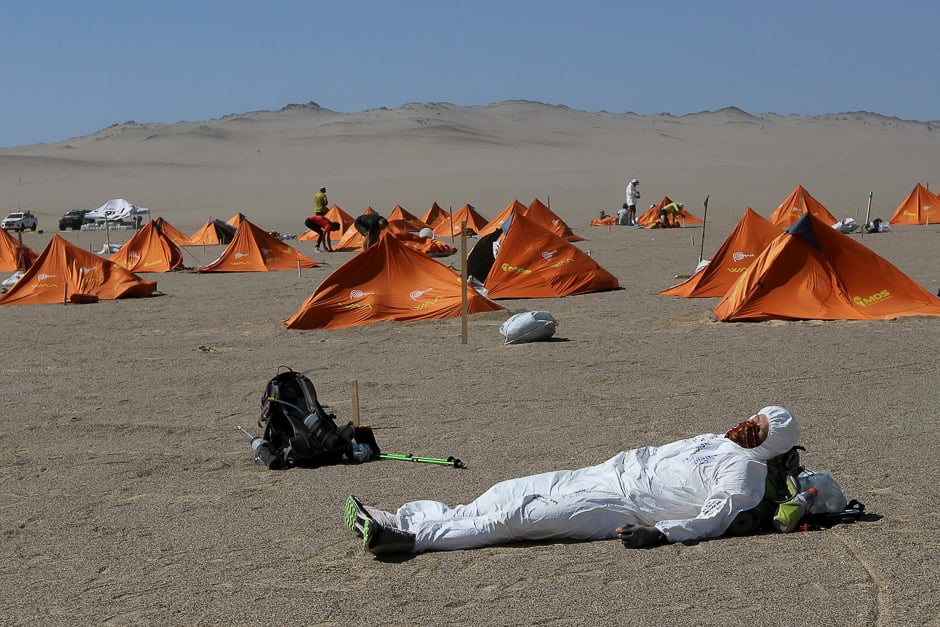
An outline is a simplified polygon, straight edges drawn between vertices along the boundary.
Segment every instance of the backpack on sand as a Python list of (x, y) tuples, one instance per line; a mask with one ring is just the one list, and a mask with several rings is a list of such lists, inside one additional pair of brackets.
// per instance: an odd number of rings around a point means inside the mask
[[(829, 472), (816, 473), (807, 470), (801, 465), (800, 452), (806, 450), (800, 446), (794, 446), (787, 452), (771, 459), (767, 463), (764, 500), (754, 508), (738, 514), (726, 533), (730, 535), (746, 535), (760, 530), (787, 532), (802, 529), (827, 527), (839, 523), (856, 522), (864, 515), (865, 506), (854, 499), (848, 503)], [(798, 494), (809, 487), (819, 488), (820, 502), (825, 501), (829, 506), (818, 512), (812, 509), (808, 510), (798, 502)], [(815, 475), (828, 479), (827, 485), (820, 481), (813, 483), (806, 478)]]
[(265, 459), (270, 470), (294, 467), (312, 467), (338, 463), (344, 459), (353, 460), (352, 449), (357, 430), (351, 421), (341, 427), (337, 425), (335, 415), (327, 412), (319, 402), (313, 383), (304, 374), (289, 369), (279, 373), (267, 383), (261, 402), (262, 411), (257, 423), (262, 430), (262, 445), (271, 454)]

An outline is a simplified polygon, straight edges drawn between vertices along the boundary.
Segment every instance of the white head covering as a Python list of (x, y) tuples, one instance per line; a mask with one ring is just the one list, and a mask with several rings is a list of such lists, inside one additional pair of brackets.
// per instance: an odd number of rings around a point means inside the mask
[(759, 460), (766, 461), (788, 451), (797, 444), (799, 436), (799, 429), (794, 416), (785, 408), (778, 406), (768, 406), (763, 408), (750, 419), (756, 419), (759, 414), (767, 416), (769, 424), (769, 431), (767, 437), (763, 443), (752, 449), (741, 449), (745, 454)]

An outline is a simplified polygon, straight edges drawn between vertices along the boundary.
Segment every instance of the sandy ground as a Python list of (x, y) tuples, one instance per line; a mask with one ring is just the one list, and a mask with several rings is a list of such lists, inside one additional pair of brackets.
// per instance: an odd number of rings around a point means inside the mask
[[(551, 198), (552, 208), (588, 241), (578, 244), (621, 280), (622, 290), (560, 299), (501, 301), (510, 311), (473, 316), (464, 346), (459, 319), (410, 324), (385, 323), (338, 331), (287, 331), (283, 324), (322, 279), (353, 253), (315, 254), (312, 242), (297, 245), (325, 266), (302, 272), (203, 275), (184, 272), (149, 275), (162, 295), (88, 305), (0, 307), (4, 338), (0, 533), (0, 622), (7, 624), (542, 624), (726, 625), (731, 624), (905, 625), (940, 624), (936, 462), (939, 319), (912, 318), (875, 322), (717, 323), (709, 315), (716, 299), (673, 299), (655, 295), (699, 261), (702, 228), (660, 231), (586, 226), (599, 208), (616, 209), (628, 177), (639, 176), (645, 201), (669, 195), (695, 212), (710, 195), (705, 256), (716, 249), (748, 204), (765, 216), (800, 183), (840, 217), (854, 216), (874, 192), (872, 217), (888, 218), (916, 181), (928, 182), (940, 142), (929, 126), (862, 114), (823, 118), (753, 117), (733, 110), (683, 118), (607, 116), (517, 102), (484, 109), (421, 105), (347, 116), (303, 107), (171, 127), (124, 125), (58, 144), (0, 150), (0, 180), (7, 209), (34, 208), (45, 231), (23, 237), (40, 252), (65, 208), (94, 208), (122, 196), (191, 233), (211, 215), (227, 218), (239, 210), (264, 228), (299, 232), (316, 186), (328, 184), (332, 200), (354, 215), (368, 204), (388, 212), (396, 203), (419, 215), (435, 201), (456, 208), (469, 201), (490, 218), (514, 199)], [(833, 470), (848, 496), (866, 503), (868, 520), (823, 531), (724, 539), (629, 552), (617, 542), (521, 544), (387, 560), (373, 559), (342, 525), (343, 500), (351, 492), (387, 509), (418, 498), (465, 503), (497, 481), (525, 474), (598, 463), (620, 450), (724, 429), (767, 404), (785, 404), (800, 420), (807, 467)], [(255, 426), (264, 384), (282, 365), (307, 372), (340, 419), (352, 416), (351, 383), (357, 381), (362, 416), (386, 451), (463, 459), (466, 469), (391, 461), (275, 472), (253, 465), (238, 424)], [(939, 226), (901, 228), (861, 240), (933, 293), (940, 289)], [(549, 310), (560, 322), (555, 341), (506, 347), (497, 328), (512, 312)], [(186, 248), (186, 265), (205, 266), (222, 250)], [(85, 248), (101, 248), (103, 233), (64, 233)]]

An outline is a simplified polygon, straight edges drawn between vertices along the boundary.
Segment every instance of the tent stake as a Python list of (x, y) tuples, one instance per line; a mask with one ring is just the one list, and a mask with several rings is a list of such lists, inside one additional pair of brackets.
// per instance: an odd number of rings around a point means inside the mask
[[(699, 264), (703, 260), (704, 252), (705, 231), (706, 227), (707, 219), (707, 211), (710, 195), (706, 195), (706, 198), (704, 202), (703, 220), (702, 227), (702, 236), (700, 253)], [(732, 221), (734, 218), (734, 213), (732, 209)]]
[(461, 260), (461, 344), (467, 345), (468, 340), (468, 279), (467, 256), (467, 243), (466, 226), (467, 222), (465, 220), (461, 222), (461, 244), (460, 248)]
[(358, 381), (354, 379), (351, 383), (352, 407), (352, 416), (354, 427), (360, 427), (359, 407), (358, 386)]
[(860, 235), (860, 239), (862, 239), (864, 235), (864, 232), (867, 228), (869, 223), (870, 217), (870, 213), (872, 201), (873, 193), (869, 191), (868, 205), (866, 215), (865, 224), (861, 231)]

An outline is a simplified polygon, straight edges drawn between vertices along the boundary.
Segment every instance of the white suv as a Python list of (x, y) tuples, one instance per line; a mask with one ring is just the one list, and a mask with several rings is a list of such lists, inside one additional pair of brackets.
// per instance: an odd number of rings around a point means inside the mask
[(9, 213), (0, 224), (0, 228), (6, 230), (23, 231), (27, 230), (36, 231), (38, 226), (38, 220), (31, 212), (27, 211)]

